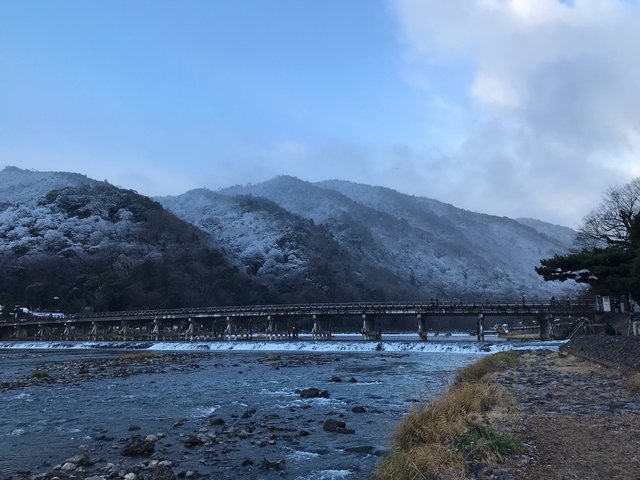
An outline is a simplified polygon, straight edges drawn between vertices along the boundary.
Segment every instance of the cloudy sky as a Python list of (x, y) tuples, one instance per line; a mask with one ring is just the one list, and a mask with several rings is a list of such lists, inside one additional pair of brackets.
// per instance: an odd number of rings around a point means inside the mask
[(640, 175), (640, 5), (632, 0), (214, 0), (150, 0), (70, 1), (28, 0), (0, 2), (0, 166), (78, 172), (150, 195), (179, 193), (202, 185), (213, 189), (239, 183), (255, 183), (283, 173), (312, 181), (337, 178), (390, 187), (404, 192), (433, 198), (472, 210), (500, 215), (533, 217), (574, 227), (599, 202), (603, 191)]

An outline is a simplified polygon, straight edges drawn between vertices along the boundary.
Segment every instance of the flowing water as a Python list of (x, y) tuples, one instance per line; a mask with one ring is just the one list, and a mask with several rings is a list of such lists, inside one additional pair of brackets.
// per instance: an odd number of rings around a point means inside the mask
[[(92, 458), (115, 462), (120, 459), (121, 439), (131, 436), (133, 425), (141, 435), (159, 432), (167, 435), (159, 444), (160, 453), (180, 462), (180, 469), (197, 471), (208, 478), (289, 478), (294, 479), (367, 478), (389, 444), (391, 433), (406, 412), (444, 390), (457, 370), (489, 352), (515, 347), (504, 342), (478, 344), (463, 336), (442, 341), (418, 342), (400, 336), (388, 342), (366, 343), (347, 338), (329, 342), (298, 341), (289, 343), (243, 342), (197, 344), (63, 344), (0, 344), (0, 382), (26, 376), (41, 365), (72, 360), (108, 358), (122, 354), (121, 347), (155, 350), (195, 351), (188, 371), (167, 366), (161, 372), (67, 384), (40, 385), (0, 392), (0, 479), (16, 474), (16, 470), (44, 471), (74, 454), (82, 444)], [(223, 443), (186, 449), (182, 444), (180, 434), (195, 434), (202, 429), (220, 433)], [(322, 424), (329, 418), (344, 421), (356, 434), (341, 434), (323, 431)], [(329, 391), (329, 398), (302, 399), (296, 390), (314, 387)], [(263, 458), (273, 462), (285, 460), (285, 470), (278, 471), (259, 469)], [(208, 417), (213, 414), (225, 420), (224, 426), (212, 427)], [(516, 348), (556, 348), (557, 344), (539, 343)], [(354, 406), (364, 407), (365, 413), (353, 413)]]

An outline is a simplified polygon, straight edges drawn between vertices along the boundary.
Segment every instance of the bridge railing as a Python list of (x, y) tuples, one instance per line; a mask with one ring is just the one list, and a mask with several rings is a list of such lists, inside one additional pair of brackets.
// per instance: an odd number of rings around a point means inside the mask
[(163, 316), (197, 314), (218, 314), (261, 313), (294, 312), (299, 313), (321, 311), (339, 311), (353, 313), (364, 312), (368, 310), (421, 310), (427, 313), (441, 311), (467, 311), (475, 309), (479, 312), (483, 311), (516, 310), (524, 313), (534, 311), (554, 311), (558, 312), (575, 311), (595, 311), (595, 306), (593, 302), (576, 301), (547, 303), (539, 302), (523, 304), (519, 302), (473, 302), (469, 303), (453, 302), (353, 302), (331, 303), (293, 304), (239, 305), (233, 306), (195, 307), (172, 309), (153, 309), (75, 314), (67, 315), (66, 318), (73, 319), (122, 317)]

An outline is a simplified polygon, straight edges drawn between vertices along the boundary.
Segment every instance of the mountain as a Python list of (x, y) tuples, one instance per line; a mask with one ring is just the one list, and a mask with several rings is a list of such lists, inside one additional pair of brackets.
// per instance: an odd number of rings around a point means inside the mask
[(182, 306), (277, 302), (385, 301), (397, 300), (519, 300), (523, 291), (531, 300), (564, 295), (568, 286), (545, 282), (533, 271), (539, 260), (569, 250), (575, 231), (532, 219), (512, 219), (471, 212), (427, 198), (406, 195), (390, 189), (336, 180), (312, 183), (284, 175), (256, 185), (235, 186), (214, 192), (200, 188), (175, 197), (150, 198), (81, 175), (62, 172), (37, 172), (8, 167), (0, 172), (0, 304), (10, 305), (18, 303), (44, 309), (60, 306), (67, 311), (178, 307)]
[(0, 173), (0, 205), (4, 204), (21, 203), (27, 205), (34, 205), (47, 193), (52, 190), (67, 187), (77, 187), (89, 185), (97, 185), (101, 183), (80, 174), (64, 172), (42, 172), (30, 170), (25, 170), (11, 166), (6, 166)]
[(159, 202), (178, 216), (210, 234), (231, 261), (291, 302), (348, 301), (355, 299), (366, 300), (376, 300), (382, 298), (401, 298), (412, 290), (404, 287), (402, 280), (375, 266), (364, 265), (348, 253), (324, 226), (288, 211), (275, 203), (264, 198), (245, 195), (225, 195), (204, 189), (197, 189), (176, 197), (158, 197)]
[(569, 227), (561, 226), (541, 221), (536, 219), (526, 218), (517, 218), (516, 221), (535, 230), (544, 235), (558, 242), (567, 250), (571, 249), (575, 247), (577, 232)]
[(523, 291), (530, 299), (545, 299), (563, 294), (567, 286), (544, 282), (534, 271), (540, 259), (567, 251), (570, 246), (568, 235), (555, 236), (552, 227), (542, 229), (543, 221), (535, 228), (512, 219), (471, 212), (430, 199), (402, 194), (391, 189), (333, 180), (314, 184), (283, 175), (256, 185), (234, 186), (217, 192), (223, 195), (249, 195), (270, 200), (286, 210), (325, 228), (354, 263), (379, 270), (391, 278), (401, 278), (413, 298), (462, 298), (470, 300), (491, 299), (519, 299)]
[(53, 172), (34, 172), (8, 167), (0, 173), (0, 304), (22, 303), (37, 308), (61, 307), (67, 311), (78, 311), (88, 308), (98, 310), (113, 310), (263, 302), (273, 300), (265, 287), (231, 265), (224, 254), (213, 246), (208, 235), (167, 211), (158, 203), (131, 190), (125, 190), (78, 175)]

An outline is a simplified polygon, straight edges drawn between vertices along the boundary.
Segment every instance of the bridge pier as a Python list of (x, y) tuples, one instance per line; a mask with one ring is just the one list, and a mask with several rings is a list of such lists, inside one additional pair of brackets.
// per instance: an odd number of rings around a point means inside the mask
[(417, 314), (418, 334), (422, 340), (426, 340), (428, 339), (427, 328), (427, 318), (422, 316), (423, 315), (419, 313)]
[(20, 340), (21, 338), (21, 331), (20, 327), (16, 326), (15, 326), (14, 330), (11, 334), (11, 340)]
[(67, 322), (65, 322), (63, 331), (61, 335), (62, 338), (61, 339), (68, 342), (71, 336), (71, 329), (72, 329), (71, 325)]
[(236, 340), (243, 339), (248, 340), (252, 338), (251, 325), (250, 319), (247, 323), (247, 328), (242, 323), (240, 318), (227, 316), (226, 318), (227, 324), (223, 337), (226, 340)]
[(480, 312), (481, 313), (478, 313), (476, 317), (477, 323), (477, 341), (484, 341), (484, 324), (483, 326), (484, 318), (484, 313)]
[(160, 326), (158, 322), (157, 318), (154, 318), (153, 323), (153, 327), (149, 337), (150, 337), (151, 340), (157, 341), (159, 340)]
[(313, 340), (324, 339), (328, 340), (332, 338), (331, 323), (330, 318), (326, 317), (320, 317), (314, 313), (313, 318), (313, 327), (311, 332)]
[(98, 324), (96, 322), (92, 322), (90, 332), (89, 330), (88, 339), (89, 340), (97, 341), (98, 328)]
[(540, 341), (548, 341), (551, 337), (551, 331), (553, 315), (551, 314), (538, 315), (538, 321), (540, 328)]
[(381, 332), (377, 324), (377, 319), (373, 316), (367, 317), (367, 314), (362, 314), (363, 325), (362, 330), (363, 341), (381, 340)]
[(291, 339), (290, 319), (287, 317), (278, 317), (269, 315), (267, 318), (268, 323), (267, 338), (270, 340)]
[(184, 333), (184, 340), (187, 341), (185, 340), (193, 341), (194, 335), (194, 323), (190, 317), (188, 320), (188, 326)]
[(127, 340), (127, 335), (129, 328), (128, 329), (128, 324), (124, 321), (122, 321), (121, 325), (120, 332), (122, 336), (122, 340), (125, 341)]

